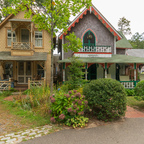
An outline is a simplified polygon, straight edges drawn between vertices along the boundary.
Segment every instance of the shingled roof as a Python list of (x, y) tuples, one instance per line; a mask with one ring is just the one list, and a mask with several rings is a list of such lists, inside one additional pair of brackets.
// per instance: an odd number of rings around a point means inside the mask
[[(79, 20), (84, 18), (83, 17), (83, 16), (88, 14), (87, 13), (89, 10), (91, 14), (92, 12), (101, 22), (117, 39), (118, 40), (120, 40), (122, 37), (121, 36), (117, 31), (109, 22), (99, 11), (93, 4), (89, 9), (87, 8), (86, 8), (82, 11), (83, 12), (79, 14), (72, 22), (69, 26), (67, 31), (71, 31), (71, 28), (76, 26), (74, 25), (77, 23), (79, 23)], [(64, 37), (62, 36), (67, 34), (65, 33), (61, 33), (59, 36), (60, 40), (61, 39)]]
[(120, 48), (131, 49), (133, 48), (131, 45), (122, 32), (119, 32), (122, 37), (122, 39), (116, 42), (116, 48)]

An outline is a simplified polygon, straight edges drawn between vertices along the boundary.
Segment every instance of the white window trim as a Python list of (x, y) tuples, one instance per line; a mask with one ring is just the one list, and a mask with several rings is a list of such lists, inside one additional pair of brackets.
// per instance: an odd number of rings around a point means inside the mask
[[(35, 36), (37, 32), (39, 35), (39, 33), (42, 34), (42, 38), (35, 38), (35, 47), (41, 47), (39, 48), (43, 47), (43, 32), (41, 31), (35, 31)], [(41, 46), (36, 45), (36, 40), (42, 40), (42, 42)]]

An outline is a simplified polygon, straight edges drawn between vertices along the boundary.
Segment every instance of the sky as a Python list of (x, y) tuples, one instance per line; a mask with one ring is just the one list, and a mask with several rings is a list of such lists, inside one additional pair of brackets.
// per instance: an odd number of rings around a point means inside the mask
[(129, 39), (130, 39), (132, 35), (133, 35), (137, 32), (141, 33), (140, 34), (144, 32), (144, 0), (110, 0), (92, 0), (93, 5), (99, 10), (102, 14), (115, 28), (116, 29), (118, 29), (118, 22), (120, 18), (124, 17), (128, 20), (130, 21), (130, 26), (132, 34), (131, 36), (126, 36), (128, 40)]

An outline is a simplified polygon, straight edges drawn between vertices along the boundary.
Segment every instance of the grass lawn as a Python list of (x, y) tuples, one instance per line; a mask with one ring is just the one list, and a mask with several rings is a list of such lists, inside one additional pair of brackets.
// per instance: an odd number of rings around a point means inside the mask
[(133, 96), (128, 96), (127, 99), (127, 105), (137, 109), (141, 111), (144, 111), (144, 101), (140, 101), (136, 100)]
[(43, 117), (40, 115), (36, 113), (34, 114), (32, 111), (24, 110), (19, 106), (15, 107), (13, 106), (13, 102), (9, 101), (5, 101), (3, 96), (0, 96), (0, 135), (6, 132), (11, 133), (9, 132), (14, 132), (26, 129), (33, 128), (38, 126), (47, 125), (45, 124), (50, 124), (50, 119), (47, 115), (47, 117)]

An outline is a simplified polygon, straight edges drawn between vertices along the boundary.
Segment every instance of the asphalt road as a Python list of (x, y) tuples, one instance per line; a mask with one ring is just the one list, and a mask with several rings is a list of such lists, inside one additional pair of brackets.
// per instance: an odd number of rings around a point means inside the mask
[(20, 143), (23, 144), (144, 144), (144, 118), (129, 118), (131, 119), (126, 119), (126, 121), (119, 123), (104, 126), (100, 126), (93, 128), (77, 130), (72, 129), (64, 130), (57, 132), (31, 140), (24, 142)]

